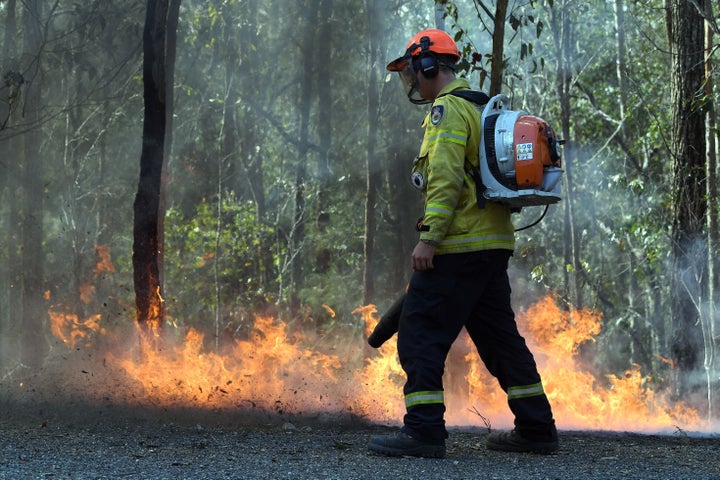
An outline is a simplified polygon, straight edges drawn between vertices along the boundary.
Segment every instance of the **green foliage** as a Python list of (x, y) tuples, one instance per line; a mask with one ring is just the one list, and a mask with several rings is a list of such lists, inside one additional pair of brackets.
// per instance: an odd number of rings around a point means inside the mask
[[(454, 38), (460, 49), (462, 58), (457, 70), (463, 74), (478, 78), (479, 89), (487, 89), (486, 80), (489, 79), (492, 59), (493, 18), (495, 11), (481, 2), (474, 2), (474, 16), (469, 12), (471, 8), (464, 2), (445, 2), (445, 18), (449, 20), (455, 33)], [(538, 73), (545, 68), (545, 59), (542, 53), (536, 55), (536, 44), (544, 42), (543, 34), (547, 26), (539, 12), (536, 2), (511, 4), (506, 21), (512, 33), (506, 33), (506, 44), (503, 61), (506, 78), (521, 78)]]
[(273, 301), (276, 294), (275, 272), (269, 271), (263, 259), (276, 257), (282, 250), (277, 244), (273, 227), (256, 221), (256, 207), (250, 202), (240, 202), (230, 193), (223, 197), (220, 210), (216, 203), (203, 202), (198, 205), (195, 214), (187, 219), (175, 208), (167, 212), (165, 228), (165, 247), (166, 295), (171, 298), (169, 314), (192, 325), (213, 318), (212, 312), (219, 308), (224, 314), (231, 310), (260, 311), (269, 303)]

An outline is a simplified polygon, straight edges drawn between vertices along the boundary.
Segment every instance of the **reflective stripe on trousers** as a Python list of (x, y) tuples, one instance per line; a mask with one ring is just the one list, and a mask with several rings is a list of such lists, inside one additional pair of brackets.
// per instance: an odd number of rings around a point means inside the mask
[(408, 408), (419, 405), (438, 404), (444, 404), (444, 391), (417, 391), (409, 394), (405, 396), (405, 402), (406, 408)]
[(529, 385), (521, 386), (515, 386), (509, 387), (507, 391), (508, 399), (509, 400), (524, 398), (543, 395), (545, 393), (541, 382)]

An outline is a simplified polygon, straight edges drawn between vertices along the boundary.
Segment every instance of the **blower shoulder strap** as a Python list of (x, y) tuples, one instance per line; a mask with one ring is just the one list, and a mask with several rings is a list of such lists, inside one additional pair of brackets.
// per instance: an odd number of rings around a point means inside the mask
[[(476, 187), (476, 199), (478, 207), (483, 209), (487, 201), (484, 195), (486, 188), (482, 181), (479, 169), (470, 163), (466, 157), (465, 161), (466, 169), (473, 179), (474, 179)], [(481, 91), (465, 90), (457, 90), (447, 93), (450, 95), (465, 99), (480, 106), (482, 106), (488, 103), (490, 99), (488, 95)]]
[(448, 93), (451, 95), (462, 98), (469, 101), (481, 106), (487, 104), (490, 99), (488, 95), (483, 92), (479, 91), (467, 90), (457, 90)]

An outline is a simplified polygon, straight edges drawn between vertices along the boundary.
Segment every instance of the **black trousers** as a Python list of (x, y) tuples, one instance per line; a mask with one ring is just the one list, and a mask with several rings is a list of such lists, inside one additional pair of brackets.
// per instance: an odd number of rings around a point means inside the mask
[(518, 331), (510, 301), (511, 289), (507, 273), (508, 260), (511, 255), (510, 250), (492, 250), (488, 251), (457, 254), (437, 255), (433, 258), (434, 270), (413, 273), (400, 320), (397, 345), (400, 362), (407, 376), (404, 390), (407, 412), (404, 418), (404, 432), (416, 438), (430, 442), (443, 442), (447, 435), (444, 419), (445, 406), (442, 400), (442, 379), (445, 363), (450, 347), (461, 331), (465, 327), (487, 369), (498, 381), (501, 388), (508, 394), (508, 405), (515, 417), (515, 429), (529, 439), (553, 439), (557, 435), (550, 405), (542, 389), (540, 377), (532, 354)]

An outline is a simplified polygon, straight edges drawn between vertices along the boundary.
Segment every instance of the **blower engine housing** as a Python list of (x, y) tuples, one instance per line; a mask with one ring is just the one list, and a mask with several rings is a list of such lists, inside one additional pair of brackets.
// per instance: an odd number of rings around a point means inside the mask
[(479, 150), (479, 167), (481, 179), (485, 187), (484, 196), (488, 200), (504, 204), (512, 208), (554, 204), (561, 200), (560, 189), (563, 172), (561, 165), (561, 144), (552, 128), (541, 118), (529, 115), (522, 111), (512, 111), (507, 108), (510, 102), (507, 96), (501, 94), (492, 97), (483, 110), (481, 121), (483, 130)]

